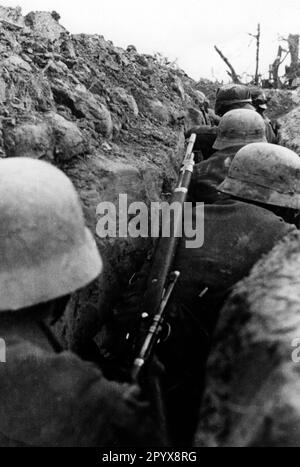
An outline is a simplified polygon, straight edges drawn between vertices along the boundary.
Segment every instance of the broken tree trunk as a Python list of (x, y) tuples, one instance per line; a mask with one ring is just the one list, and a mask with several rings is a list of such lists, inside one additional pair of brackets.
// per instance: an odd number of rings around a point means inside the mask
[(259, 85), (259, 77), (260, 79), (259, 70), (259, 62), (260, 44), (260, 36), (261, 34), (260, 23), (258, 23), (257, 30), (257, 34), (254, 35), (254, 34), (249, 33), (250, 36), (256, 39), (256, 66), (255, 70), (254, 79), (253, 81), (256, 86)]
[(289, 83), (292, 86), (295, 78), (299, 77), (300, 73), (299, 66), (299, 35), (297, 34), (289, 34), (287, 41), (291, 58), (291, 63), (289, 67), (287, 68), (288, 74), (287, 72)]
[(287, 41), (288, 41), (288, 45), (290, 53), (291, 59), (291, 67), (295, 68), (298, 66), (299, 48), (299, 34), (289, 34)]
[(287, 39), (283, 38), (280, 40), (286, 41), (288, 44), (289, 53), (291, 57), (291, 62), (289, 66), (286, 66), (286, 76), (291, 87), (293, 84), (293, 80), (298, 77), (300, 76), (299, 61), (298, 59), (299, 55), (299, 34), (289, 34), (288, 38)]
[(231, 72), (227, 71), (228, 74), (231, 78), (233, 82), (239, 84), (241, 83), (240, 80), (239, 76), (235, 71), (233, 67), (229, 61), (223, 54), (220, 49), (216, 46), (214, 46), (214, 47), (216, 51), (229, 68)]
[(280, 44), (280, 46), (278, 48), (277, 56), (272, 65), (271, 65), (273, 81), (273, 85), (276, 90), (279, 86), (280, 87), (279, 71), (279, 67), (281, 64), (281, 58), (283, 49)]
[(257, 42), (256, 47), (256, 67), (254, 80), (256, 86), (257, 85), (259, 84), (259, 60), (260, 42), (260, 33), (261, 35), (260, 28), (260, 24), (258, 24), (256, 39)]
[(236, 287), (222, 311), (208, 365), (207, 384), (196, 439), (196, 446), (300, 446), (300, 275), (300, 231), (293, 231), (254, 267), (249, 277), (240, 282)]

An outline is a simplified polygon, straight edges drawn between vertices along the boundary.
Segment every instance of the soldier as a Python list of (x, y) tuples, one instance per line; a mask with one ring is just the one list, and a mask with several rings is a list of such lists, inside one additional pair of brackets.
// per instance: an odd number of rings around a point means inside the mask
[(236, 84), (227, 84), (218, 89), (216, 96), (214, 119), (210, 121), (210, 125), (202, 125), (192, 128), (185, 136), (189, 137), (191, 133), (196, 133), (197, 137), (195, 145), (195, 151), (201, 151), (204, 159), (208, 159), (215, 151), (213, 146), (217, 135), (218, 122), (217, 118), (222, 116), (227, 112), (234, 109), (244, 108), (245, 109), (255, 110), (252, 104), (250, 92), (247, 86)]
[(212, 125), (199, 125), (190, 129), (185, 133), (185, 137), (189, 138), (192, 133), (195, 133), (197, 136), (194, 147), (195, 161), (197, 163), (207, 159), (214, 153), (213, 145), (215, 141), (217, 134), (217, 125), (210, 126)]
[(45, 162), (24, 158), (1, 160), (0, 181), (0, 248), (1, 254), (0, 277), (0, 336), (6, 347), (6, 363), (0, 363), (0, 446), (97, 446), (158, 444), (159, 440), (157, 430), (149, 416), (149, 407), (145, 402), (139, 401), (137, 387), (106, 380), (96, 366), (79, 358), (72, 353), (61, 349), (50, 329), (49, 323), (53, 324), (64, 312), (71, 293), (83, 287), (98, 277), (103, 266), (92, 234), (85, 226), (82, 210), (73, 185), (61, 171)]
[(253, 106), (250, 92), (247, 86), (239, 84), (228, 84), (221, 87), (217, 90), (216, 96), (215, 109), (215, 113), (221, 117), (227, 112), (234, 109), (245, 108), (243, 109), (255, 110)]
[(278, 134), (279, 126), (277, 122), (273, 122), (264, 114), (267, 109), (267, 103), (268, 101), (263, 89), (257, 86), (252, 86), (250, 90), (252, 102), (257, 112), (261, 115), (265, 122), (266, 126), (266, 133), (267, 141), (274, 144), (277, 144), (279, 139)]
[(264, 121), (255, 111), (244, 109), (238, 109), (227, 112), (222, 118), (217, 133), (217, 138), (214, 143), (213, 148), (217, 151), (209, 159), (195, 165), (189, 193), (192, 201), (203, 201), (207, 203), (211, 203), (217, 200), (221, 196), (216, 188), (225, 178), (232, 160), (239, 149), (244, 145), (255, 142), (266, 142)]
[(219, 311), (234, 284), (248, 274), (253, 265), (279, 241), (296, 227), (292, 224), (300, 208), (300, 186), (299, 182), (300, 160), (297, 154), (285, 148), (267, 143), (252, 143), (240, 149), (233, 160), (226, 178), (219, 188), (226, 197), (204, 207), (204, 244), (200, 249), (186, 248), (184, 238), (180, 241), (174, 268), (181, 273), (169, 310), (169, 318), (172, 331), (169, 340), (161, 346), (160, 357), (166, 368), (166, 380), (174, 382), (166, 400), (170, 407), (178, 407), (176, 413), (170, 409), (179, 439), (192, 433), (197, 423), (197, 407), (200, 403), (205, 369), (205, 361), (209, 352), (210, 340), (217, 321)]
[(264, 117), (264, 113), (267, 108), (267, 102), (268, 102), (267, 98), (263, 89), (257, 86), (252, 86), (251, 88), (250, 86), (250, 91), (253, 105), (255, 109), (260, 115)]
[(210, 124), (210, 121), (208, 111), (208, 101), (204, 93), (198, 90), (196, 90), (195, 93), (195, 101), (198, 106), (203, 117), (203, 124), (208, 125)]
[(210, 108), (210, 104), (209, 100), (205, 95), (203, 92), (196, 90), (198, 91), (195, 91), (197, 97), (198, 103), (199, 104), (201, 109), (205, 112), (205, 119), (204, 117), (205, 124), (211, 126), (218, 125), (220, 121), (220, 117), (219, 117), (215, 114), (214, 110)]
[[(176, 291), (176, 295), (184, 297), (184, 303), (189, 298), (198, 297), (201, 290), (207, 287), (212, 290), (227, 290), (238, 280), (245, 275), (262, 254), (272, 248), (275, 243), (289, 231), (293, 229), (293, 224), (300, 208), (300, 186), (297, 175), (300, 169), (300, 160), (297, 154), (286, 148), (268, 143), (252, 143), (245, 146), (238, 151), (231, 164), (226, 178), (217, 189), (223, 194), (216, 202), (205, 206), (204, 222), (205, 232), (205, 239), (203, 247), (198, 250), (184, 248), (184, 240), (180, 244), (177, 256), (176, 267), (182, 273)], [(194, 277), (199, 274), (199, 278)]]
[[(261, 256), (271, 250), (274, 245), (290, 232), (296, 229), (294, 225), (300, 206), (300, 186), (298, 182), (298, 174), (300, 170), (300, 159), (295, 153), (285, 148), (267, 143), (250, 143), (238, 151), (232, 162), (222, 188), (223, 195), (212, 204), (204, 204), (204, 245), (200, 248), (186, 248), (185, 237), (180, 241), (173, 268), (180, 271), (180, 277), (167, 311), (168, 326), (171, 331), (167, 340), (158, 346), (158, 357), (165, 367), (164, 384), (166, 395), (166, 414), (174, 444), (180, 446), (190, 445), (198, 422), (197, 416), (203, 390), (206, 361), (209, 351), (211, 337), (217, 321), (219, 311), (235, 283), (244, 277)], [(126, 307), (118, 310), (117, 320), (114, 324), (118, 329), (118, 321), (124, 335), (138, 328), (139, 308), (144, 293), (147, 280), (147, 264), (145, 264), (135, 283), (129, 287)], [(249, 112), (260, 123), (258, 127), (263, 140), (264, 125), (258, 114), (254, 111), (240, 110), (239, 112)], [(195, 218), (197, 212), (195, 207), (193, 213)], [(232, 115), (239, 111), (232, 111)], [(122, 352), (118, 348), (119, 356)]]
[[(188, 137), (193, 133), (197, 133), (197, 138), (194, 147), (194, 151), (195, 161), (197, 162), (208, 158), (213, 152), (212, 146), (216, 136), (215, 133), (215, 126), (219, 124), (220, 119), (209, 106), (209, 101), (201, 91), (196, 90), (194, 93), (194, 99), (199, 109), (191, 108), (190, 107), (186, 113), (185, 119), (186, 129), (187, 127), (186, 137)], [(194, 116), (195, 118), (190, 118)]]

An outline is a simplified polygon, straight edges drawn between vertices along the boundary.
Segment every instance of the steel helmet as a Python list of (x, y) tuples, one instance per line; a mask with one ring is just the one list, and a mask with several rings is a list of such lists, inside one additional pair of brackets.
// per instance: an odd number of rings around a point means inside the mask
[(300, 158), (296, 153), (284, 147), (268, 143), (254, 143), (245, 146), (238, 151), (231, 164), (227, 177), (217, 189), (222, 192), (241, 198), (268, 204), (300, 210)]
[(245, 108), (252, 109), (252, 101), (250, 91), (248, 87), (244, 85), (236, 84), (229, 84), (223, 86), (217, 90), (215, 106), (215, 113), (220, 116), (222, 116), (229, 110), (236, 108)]
[(207, 101), (206, 97), (204, 93), (198, 90), (194, 91), (196, 99), (199, 105), (203, 104), (202, 105)]
[(217, 132), (217, 137), (213, 146), (214, 149), (221, 150), (226, 148), (244, 145), (255, 142), (267, 142), (266, 137), (265, 123), (262, 117), (254, 110), (242, 109), (236, 109), (228, 112), (221, 118)]
[(255, 86), (250, 88), (250, 92), (252, 100), (252, 102), (255, 108), (258, 109), (266, 110), (267, 108), (267, 104), (268, 100), (262, 88)]
[(51, 300), (70, 293), (90, 283), (101, 272), (102, 264), (95, 241), (89, 229), (85, 227), (83, 214), (78, 196), (71, 182), (63, 172), (48, 163), (28, 158), (7, 158), (0, 161), (0, 280), (0, 311), (16, 310)]

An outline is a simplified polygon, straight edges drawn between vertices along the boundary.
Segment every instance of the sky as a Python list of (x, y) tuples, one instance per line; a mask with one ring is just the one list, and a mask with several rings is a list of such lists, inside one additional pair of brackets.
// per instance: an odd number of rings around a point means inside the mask
[[(214, 50), (214, 45), (218, 46), (233, 65), (237, 73), (247, 80), (255, 71), (256, 41), (249, 34), (256, 34), (258, 21), (261, 25), (260, 71), (264, 77), (268, 77), (268, 67), (274, 60), (277, 54), (278, 45), (287, 46), (286, 42), (279, 42), (280, 37), (286, 38), (289, 33), (300, 33), (300, 0), (254, 0), (248, 1), (234, 0), (74, 0), (0, 0), (1, 5), (14, 7), (18, 5), (22, 8), (24, 14), (35, 10), (57, 11), (61, 17), (60, 23), (72, 33), (102, 34), (106, 40), (112, 40), (115, 45), (125, 48), (130, 44), (135, 45), (139, 53), (160, 53), (171, 61), (177, 61), (178, 66), (183, 69), (194, 79), (207, 78), (229, 81), (225, 64)], [(282, 65), (280, 74), (284, 74), (284, 65)], [(285, 63), (289, 64), (289, 57)]]

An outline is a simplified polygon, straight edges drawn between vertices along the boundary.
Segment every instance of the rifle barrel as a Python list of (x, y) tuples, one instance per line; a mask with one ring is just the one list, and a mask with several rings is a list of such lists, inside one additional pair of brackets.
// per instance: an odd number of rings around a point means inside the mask
[(174, 218), (170, 220), (170, 237), (160, 237), (156, 246), (153, 263), (147, 283), (147, 287), (142, 302), (142, 313), (149, 317), (150, 326), (147, 327), (148, 331), (141, 347), (137, 358), (135, 359), (132, 373), (133, 379), (137, 378), (145, 362), (151, 354), (155, 344), (159, 338), (159, 331), (161, 327), (165, 308), (179, 276), (179, 272), (175, 273), (176, 279), (170, 281), (170, 273), (176, 252), (176, 248), (182, 228), (182, 208), (186, 199), (189, 185), (193, 171), (194, 161), (193, 148), (197, 135), (193, 133), (190, 137), (184, 158), (181, 167), (177, 185), (174, 191), (172, 198), (171, 203), (175, 202), (181, 206), (180, 210), (174, 209)]
[[(176, 252), (176, 248), (182, 228), (182, 211), (174, 209), (174, 218), (170, 220), (170, 237), (160, 237), (156, 246), (154, 254), (154, 260), (148, 280), (146, 292), (143, 301), (142, 308), (149, 316), (153, 316), (156, 312), (160, 304), (164, 289)], [(194, 165), (192, 149), (196, 138), (196, 134), (191, 134), (184, 159), (180, 170), (180, 174), (178, 182), (171, 200), (171, 204), (175, 202), (183, 206), (186, 199), (189, 185)]]

